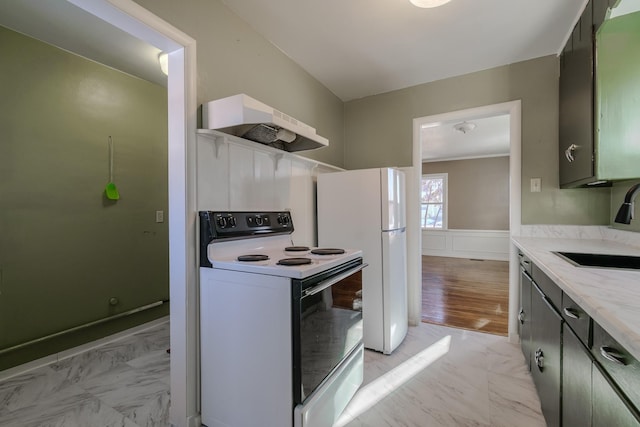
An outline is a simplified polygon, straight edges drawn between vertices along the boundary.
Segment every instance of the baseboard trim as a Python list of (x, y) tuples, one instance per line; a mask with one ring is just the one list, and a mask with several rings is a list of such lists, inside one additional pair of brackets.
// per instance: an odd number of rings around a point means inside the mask
[(509, 261), (509, 254), (510, 234), (508, 230), (422, 230), (422, 255), (490, 260)]

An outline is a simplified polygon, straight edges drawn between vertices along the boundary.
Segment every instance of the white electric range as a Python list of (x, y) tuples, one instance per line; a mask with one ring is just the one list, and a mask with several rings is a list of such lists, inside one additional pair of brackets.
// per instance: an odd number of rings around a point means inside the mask
[(362, 252), (357, 249), (300, 247), (292, 243), (293, 222), (289, 212), (218, 212), (200, 211), (200, 310), (202, 423), (210, 427), (231, 426), (325, 427), (332, 425), (362, 383), (363, 373), (362, 312)]

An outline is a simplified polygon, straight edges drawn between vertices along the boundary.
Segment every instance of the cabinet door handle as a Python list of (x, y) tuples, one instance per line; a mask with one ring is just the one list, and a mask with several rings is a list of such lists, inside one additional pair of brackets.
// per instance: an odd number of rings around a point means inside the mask
[(601, 355), (606, 359), (616, 364), (623, 366), (627, 364), (625, 360), (625, 356), (611, 347), (605, 346), (601, 346), (599, 350)]
[(569, 307), (565, 307), (563, 310), (565, 315), (570, 318), (575, 319), (579, 319), (580, 317), (578, 310), (577, 310), (574, 308)]
[(579, 146), (575, 144), (571, 144), (565, 151), (565, 156), (569, 163), (573, 162), (575, 159), (572, 152), (579, 148)]
[(523, 308), (520, 308), (520, 310), (518, 314), (518, 319), (522, 325), (523, 323), (524, 325), (525, 317), (525, 313)]
[(543, 371), (544, 367), (544, 357), (543, 352), (541, 348), (538, 348), (535, 353), (534, 360), (535, 358), (536, 365), (541, 372)]

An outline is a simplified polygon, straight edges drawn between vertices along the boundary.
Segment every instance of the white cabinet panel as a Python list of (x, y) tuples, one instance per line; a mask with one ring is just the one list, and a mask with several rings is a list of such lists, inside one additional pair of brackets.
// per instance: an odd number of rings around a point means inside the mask
[(229, 145), (221, 141), (217, 143), (214, 140), (199, 136), (197, 140), (197, 210), (229, 210), (229, 188), (228, 184), (229, 162)]
[(297, 161), (292, 161), (291, 169), (289, 206), (293, 217), (295, 230), (293, 236), (295, 245), (315, 245), (315, 191), (310, 166), (304, 163)]
[(274, 195), (275, 191), (274, 176), (275, 172), (275, 168), (274, 164), (275, 160), (274, 156), (266, 153), (254, 152), (254, 162), (253, 191), (252, 209), (259, 210), (276, 210), (275, 199)]
[[(277, 161), (277, 167), (274, 180), (275, 189), (274, 193), (275, 209), (278, 210), (285, 210), (290, 208), (291, 186), (292, 162), (290, 159), (282, 158)], [(298, 223), (294, 223), (295, 226)]]
[(257, 209), (254, 202), (254, 152), (245, 148), (233, 145), (229, 145), (229, 198), (230, 202), (229, 205), (230, 210), (248, 210)]

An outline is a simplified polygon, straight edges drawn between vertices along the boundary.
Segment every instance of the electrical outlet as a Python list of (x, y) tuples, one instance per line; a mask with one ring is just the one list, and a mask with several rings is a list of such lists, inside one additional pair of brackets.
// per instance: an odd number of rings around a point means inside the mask
[(160, 211), (156, 211), (155, 215), (156, 217), (156, 223), (163, 223), (164, 221), (164, 213), (161, 209)]
[(530, 181), (530, 191), (533, 192), (541, 192), (541, 178), (532, 178)]

